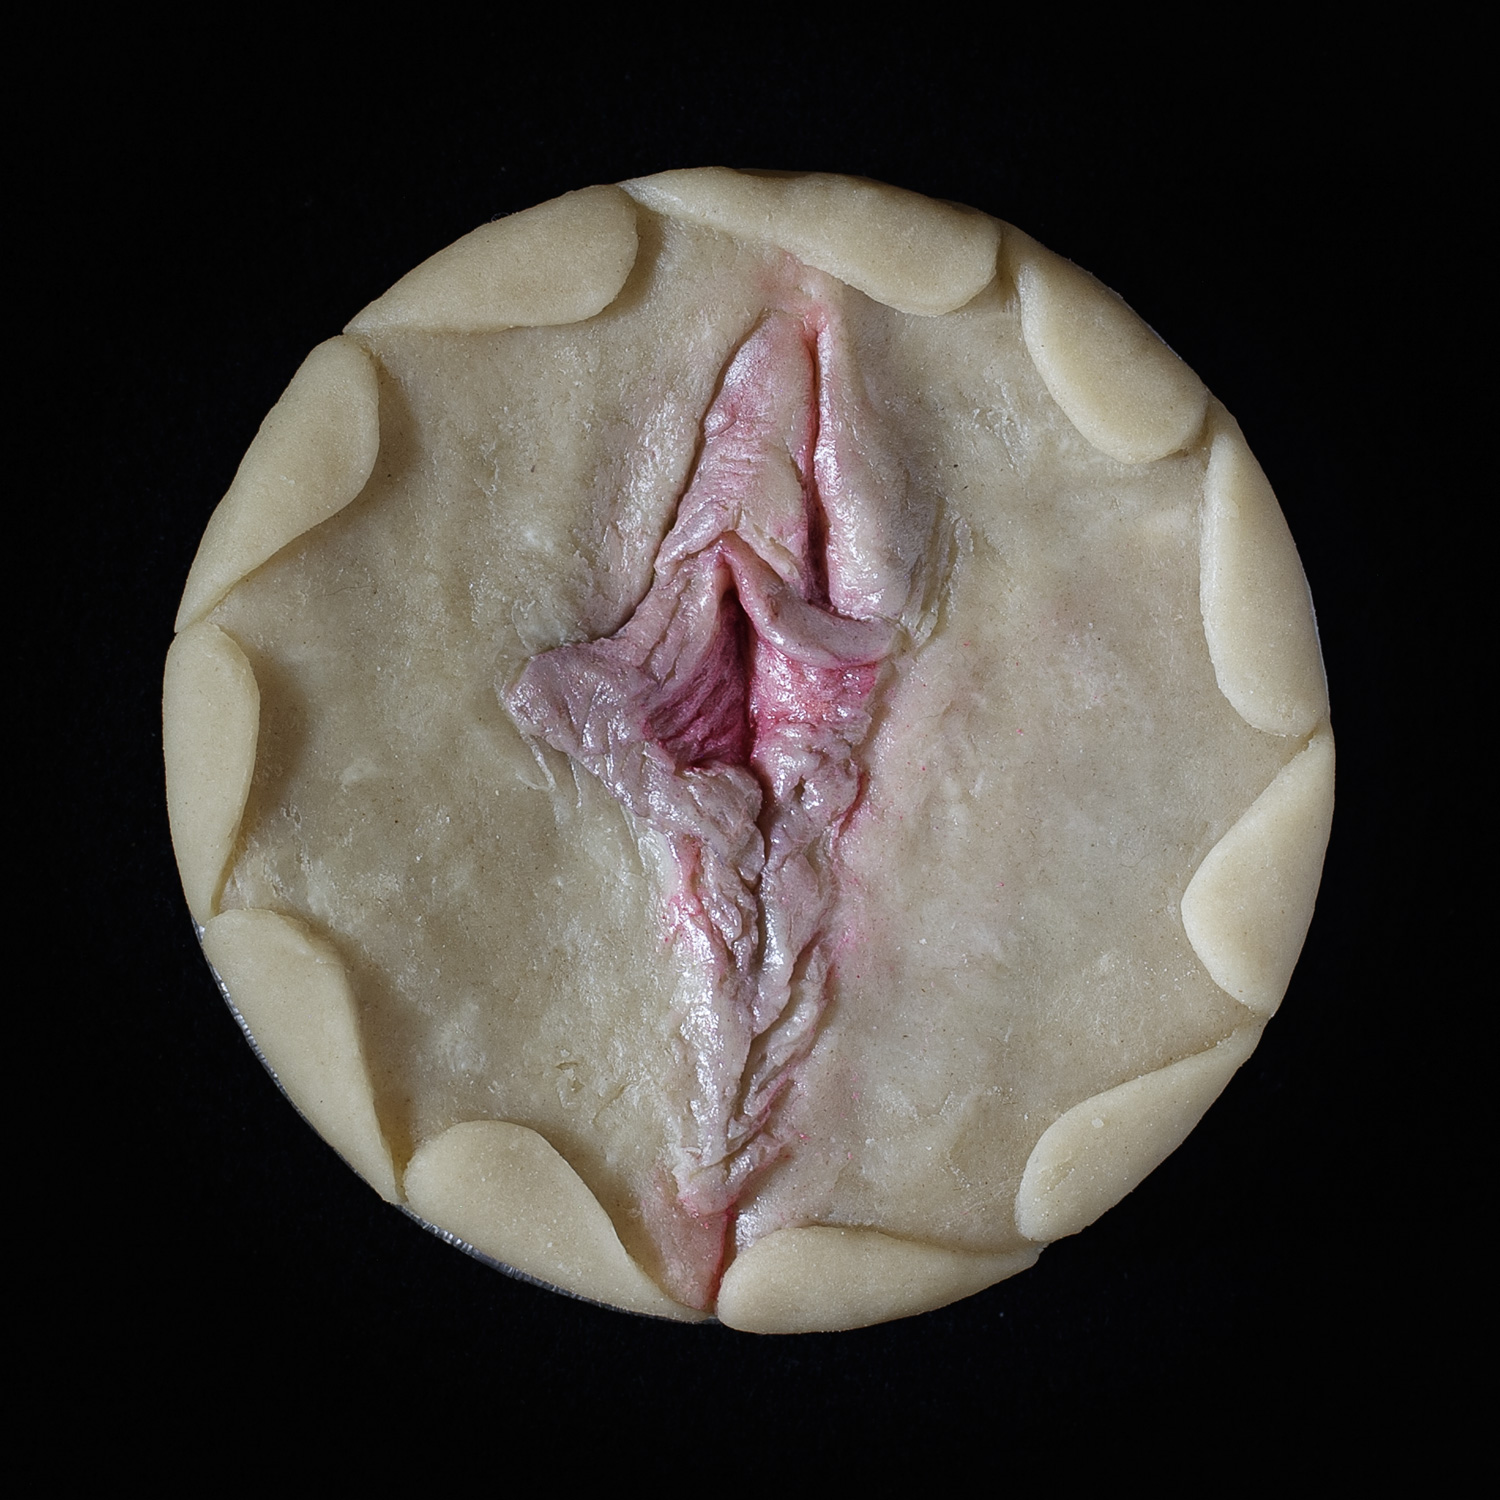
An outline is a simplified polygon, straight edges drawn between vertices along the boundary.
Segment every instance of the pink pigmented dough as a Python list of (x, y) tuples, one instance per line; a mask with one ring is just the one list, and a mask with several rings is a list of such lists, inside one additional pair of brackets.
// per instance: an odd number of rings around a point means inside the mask
[(837, 892), (836, 840), (859, 804), (864, 777), (855, 755), (870, 729), (869, 702), (902, 634), (897, 622), (912, 593), (913, 574), (881, 536), (903, 502), (860, 432), (872, 419), (849, 394), (846, 351), (828, 308), (804, 299), (799, 315), (771, 311), (733, 357), (704, 422), (702, 455), (657, 560), (653, 585), (626, 625), (609, 638), (543, 653), (501, 697), (517, 721), (580, 762), (669, 844), (678, 878), (662, 917), (670, 940), (684, 948), (699, 979), (680, 1024), (696, 1073), (683, 1159), (674, 1186), (643, 1206), (671, 1294), (705, 1308), (716, 1292), (735, 1204), (751, 1180), (786, 1148), (766, 1126), (774, 1107), (815, 1038), (833, 956), (823, 930)]

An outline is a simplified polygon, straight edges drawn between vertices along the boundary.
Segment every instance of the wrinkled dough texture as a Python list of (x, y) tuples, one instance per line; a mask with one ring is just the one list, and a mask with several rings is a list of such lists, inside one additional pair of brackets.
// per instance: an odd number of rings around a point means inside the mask
[[(397, 1161), (462, 1120), (506, 1119), (536, 1130), (575, 1166), (648, 1272), (660, 1275), (643, 1208), (669, 1190), (666, 1155), (691, 1065), (676, 1024), (687, 975), (664, 938), (658, 912), (670, 879), (653, 841), (603, 785), (564, 754), (523, 736), (493, 690), (541, 651), (614, 633), (647, 594), (654, 560), (693, 469), (703, 419), (727, 363), (760, 320), (785, 257), (642, 212), (640, 255), (619, 299), (588, 324), (463, 336), (392, 330), (369, 337), (381, 374), (381, 454), (363, 496), (237, 588), (212, 616), (246, 651), (262, 693), (260, 752), (224, 907), (251, 906), (293, 914), (334, 943), (351, 972), (382, 1124)], [(1079, 1100), (1214, 1045), (1244, 1019), (1189, 949), (1175, 905), (1193, 870), (1298, 747), (1247, 727), (1216, 687), (1197, 598), (1202, 452), (1128, 468), (1092, 449), (1053, 402), (1024, 351), (1013, 292), (999, 283), (945, 318), (908, 317), (846, 288), (841, 309), (855, 359), (914, 488), (940, 497), (956, 538), (936, 624), (925, 644), (896, 663), (867, 743), (864, 800), (847, 833), (829, 1005), (817, 1040), (774, 1121), (787, 1153), (740, 1205), (739, 1243), (796, 1224), (861, 1225), (958, 1250), (1022, 1251), (1011, 1208), (1028, 1155), (1046, 1126)]]

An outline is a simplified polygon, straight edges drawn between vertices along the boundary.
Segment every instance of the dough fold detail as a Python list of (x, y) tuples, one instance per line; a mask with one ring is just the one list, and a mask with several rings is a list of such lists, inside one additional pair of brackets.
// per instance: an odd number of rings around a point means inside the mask
[(826, 929), (837, 897), (838, 837), (858, 805), (864, 775), (858, 760), (881, 671), (928, 618), (939, 507), (907, 493), (905, 473), (883, 453), (834, 310), (816, 298), (798, 313), (770, 312), (731, 360), (705, 422), (700, 460), (657, 558), (653, 587), (615, 636), (537, 655), (514, 686), (496, 684), (516, 722), (585, 766), (667, 848), (676, 879), (663, 914), (664, 932), (694, 975), (680, 1028), (693, 1073), (672, 1207), (643, 1206), (674, 1296), (694, 1306), (709, 1306), (736, 1201), (782, 1149), (766, 1123), (814, 1038), (826, 1000), (833, 943)]
[(232, 638), (210, 622), (200, 622), (178, 635), (168, 653), (163, 686), (163, 744), (169, 824), (188, 907), (197, 925), (206, 924), (214, 915), (245, 808), (255, 764), (259, 724), (260, 692), (246, 655)]
[(605, 1210), (567, 1161), (537, 1131), (509, 1122), (489, 1120), (458, 1124), (420, 1146), (403, 1177), (409, 1206), (419, 1216), (501, 1264), (585, 1298), (650, 1315), (692, 1321), (703, 1316), (666, 1297), (627, 1254)]
[(994, 278), (1001, 228), (987, 216), (874, 182), (823, 174), (763, 176), (718, 167), (670, 171), (623, 183), (624, 190), (656, 212), (692, 220), (736, 237), (774, 242), (801, 260), (900, 312), (929, 316), (943, 315), (965, 305)]
[(264, 910), (237, 909), (222, 913), (207, 924), (203, 938), (204, 949), (236, 1011), (280, 1085), (322, 1137), (389, 1202), (402, 1201), (392, 1157), (377, 1116), (373, 1089), (365, 1060), (354, 995), (344, 965), (332, 947), (292, 919)]
[(620, 188), (606, 185), (583, 189), (478, 228), (422, 263), (352, 319), (345, 331), (367, 336), (389, 329), (411, 327), (433, 332), (466, 333), (498, 332), (508, 328), (567, 324), (591, 318), (616, 300), (634, 264), (638, 246), (635, 205)]
[(1022, 333), (1028, 351), (1050, 394), (1082, 435), (1098, 450), (1122, 463), (1135, 464), (1161, 459), (1188, 446), (1202, 429), (1208, 397), (1200, 379), (1123, 300), (1084, 271), (1007, 225), (1004, 237), (1020, 303)]
[(1325, 727), (1281, 772), (1209, 853), (1187, 887), (1181, 902), (1182, 921), (1192, 947), (1219, 987), (1259, 1015), (1268, 1017), (1276, 1011), (1289, 983), (1311, 921), (1331, 826), (1334, 790), (1333, 735)]
[(1248, 723), (1266, 732), (1299, 737), (1309, 734), (1329, 713), (1328, 696), (1311, 598), (1297, 550), (1273, 491), (1232, 417), (1215, 401), (1210, 419), (1211, 442), (1202, 515), (1200, 601), (1210, 655), (1221, 691)]
[(812, 1226), (777, 1230), (739, 1254), (724, 1276), (716, 1311), (721, 1322), (740, 1331), (773, 1334), (852, 1329), (935, 1309), (974, 1294), (1035, 1264), (1039, 1250), (992, 1254), (965, 1252), (899, 1239), (872, 1229)]
[(1209, 1051), (1178, 1062), (1094, 1096), (1069, 1109), (1044, 1132), (1028, 1159), (1016, 1200), (1016, 1228), (1029, 1239), (1042, 1244), (1079, 1232), (1128, 1194), (1184, 1141), (1236, 1071), (1250, 1055), (1260, 1037), (1259, 1023), (1240, 1028)]
[(342, 509), (361, 492), (372, 471), (379, 448), (378, 380), (372, 357), (350, 339), (340, 336), (324, 342), (310, 353), (260, 427), (229, 488), (210, 519), (187, 580), (176, 623), (178, 631), (205, 617), (231, 588), (292, 541)]

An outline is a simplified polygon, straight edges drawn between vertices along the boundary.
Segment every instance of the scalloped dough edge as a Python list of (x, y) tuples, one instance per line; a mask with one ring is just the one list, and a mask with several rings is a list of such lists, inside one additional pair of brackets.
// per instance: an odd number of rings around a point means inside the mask
[(367, 336), (388, 328), (413, 327), (432, 332), (473, 333), (578, 322), (598, 314), (616, 299), (630, 274), (638, 251), (637, 212), (634, 202), (618, 187), (603, 185), (579, 190), (479, 227), (420, 264), (358, 314), (345, 331)]
[(925, 316), (946, 315), (967, 303), (994, 279), (1002, 225), (982, 213), (867, 180), (829, 174), (764, 175), (710, 167), (669, 171), (624, 182), (622, 188), (654, 212), (705, 225), (740, 239), (767, 241), (899, 312)]
[(1189, 883), (1181, 902), (1182, 922), (1192, 948), (1219, 987), (1261, 1017), (1273, 1015), (1283, 997), (1310, 926), (1330, 832), (1334, 802), (1335, 758), (1332, 732), (1325, 728), (1311, 739), (1210, 851)]
[(1015, 1217), (1019, 1232), (1032, 1241), (1046, 1243), (1081, 1231), (1121, 1200), (1183, 1142), (1257, 1044), (1262, 1027), (1257, 1022), (1238, 1029), (1213, 1048), (1103, 1092), (1070, 1108), (1041, 1135), (1028, 1160), (1016, 1198)]
[(178, 635), (169, 650), (164, 671), (162, 716), (167, 808), (174, 851), (189, 911), (200, 928), (214, 916), (242, 818), (254, 770), (258, 739), (260, 699), (258, 685), (245, 653), (231, 637), (210, 622), (200, 622)]
[(506, 1121), (484, 1120), (457, 1124), (419, 1146), (408, 1165), (403, 1179), (410, 1208), (425, 1221), (500, 1264), (584, 1298), (639, 1313), (685, 1321), (699, 1321), (705, 1316), (668, 1299), (628, 1254), (603, 1207), (572, 1166), (535, 1130)]
[[(186, 587), (164, 693), (170, 812), (185, 887), (211, 959), (274, 1074), (318, 1131), (392, 1202), (401, 1198), (363, 1060), (348, 979), (336, 955), (290, 920), (265, 911), (212, 914), (253, 771), (259, 693), (242, 650), (201, 616), (280, 547), (339, 511), (362, 490), (378, 453), (378, 390), (373, 361), (346, 337), (315, 348), (266, 420), (208, 527)], [(702, 168), (623, 184), (642, 204), (749, 238), (766, 238), (898, 311), (934, 316), (960, 307), (991, 281), (1002, 226), (980, 215), (877, 184), (820, 175), (772, 179)], [(413, 1159), (422, 1216), (497, 1260), (573, 1292), (633, 1310), (682, 1319), (699, 1316), (664, 1296), (626, 1253), (603, 1209), (567, 1162), (533, 1130), (503, 1122), (472, 1122), (425, 1144)], [(1205, 502), (1204, 627), (1224, 695), (1254, 727), (1291, 734), (1326, 714), (1326, 690), (1304, 575), (1275, 498), (1233, 421), (1219, 408)], [(417, 268), (351, 322), (352, 333), (405, 324), (456, 332), (579, 321), (610, 305), (627, 279), (637, 251), (633, 208), (620, 190), (596, 187), (480, 228)], [(1087, 440), (1113, 458), (1136, 464), (1180, 450), (1201, 431), (1206, 394), (1197, 378), (1117, 296), (1007, 225), (1027, 347), (1051, 393)], [(985, 1256), (904, 1241), (870, 1230), (815, 1226), (778, 1232), (745, 1251), (726, 1273), (718, 1314), (730, 1326), (763, 1333), (852, 1328), (943, 1306), (1034, 1264), (1037, 1251)], [(1052, 1239), (1090, 1224), (1178, 1146), (1254, 1045), (1259, 1029), (1245, 1028), (1213, 1050), (1083, 1102), (1052, 1126), (1032, 1153), (1017, 1201), (1017, 1220), (1031, 1239)], [(1303, 752), (1211, 853), (1191, 885), (1199, 930), (1256, 861), (1234, 839), (1307, 753)], [(1244, 959), (1232, 939), (1189, 937), (1220, 987), (1268, 1015), (1284, 990), (1290, 962), (1267, 1008), (1268, 985), (1221, 977)], [(1283, 624), (1294, 599), (1309, 625), (1287, 645), (1241, 622)], [(248, 702), (248, 753), (229, 755), (229, 773), (204, 771), (209, 737), (243, 747)], [(1132, 1141), (1080, 1119), (1109, 1111), (1111, 1124), (1139, 1116)], [(559, 267), (557, 254), (588, 229), (573, 267)], [(193, 825), (195, 847), (184, 861), (178, 828)], [(1226, 1048), (1248, 1034), (1249, 1046), (1226, 1068)], [(1265, 711), (1267, 674), (1282, 691)], [(1308, 639), (1320, 698), (1309, 692)], [(1327, 816), (1310, 883), (1315, 894)], [(1064, 1180), (1056, 1177), (1063, 1150), (1072, 1150)], [(630, 213), (626, 254), (620, 206)]]
[(373, 468), (379, 449), (378, 377), (371, 355), (351, 340), (339, 335), (313, 348), (261, 425), (224, 496), (210, 518), (188, 576), (176, 622), (179, 632), (200, 620), (237, 584), (291, 541), (340, 511), (361, 492)]
[(1209, 455), (1202, 509), (1200, 599), (1206, 639), (1219, 688), (1243, 719), (1254, 727), (1278, 735), (1305, 737), (1329, 714), (1328, 692), (1312, 600), (1294, 540), (1268, 480), (1248, 447), (1239, 426), (1217, 401), (1208, 417)]
[(1018, 293), (1024, 344), (1049, 393), (1083, 437), (1098, 450), (1122, 463), (1135, 464), (1161, 459), (1190, 445), (1203, 428), (1209, 394), (1197, 376), (1118, 295), (1076, 266), (1008, 224), (1003, 232), (1009, 268)]
[(344, 965), (332, 947), (289, 918), (266, 910), (238, 909), (222, 913), (207, 924), (202, 944), (231, 1006), (282, 1089), (322, 1137), (389, 1202), (401, 1202), (392, 1155), (377, 1118), (373, 1089), (363, 1053), (353, 993)]
[(1039, 1251), (1032, 1248), (997, 1254), (965, 1252), (899, 1239), (870, 1228), (810, 1226), (779, 1230), (754, 1243), (735, 1258), (723, 1278), (716, 1309), (720, 1322), (744, 1332), (778, 1334), (854, 1329), (933, 1310), (974, 1294), (1035, 1264)]

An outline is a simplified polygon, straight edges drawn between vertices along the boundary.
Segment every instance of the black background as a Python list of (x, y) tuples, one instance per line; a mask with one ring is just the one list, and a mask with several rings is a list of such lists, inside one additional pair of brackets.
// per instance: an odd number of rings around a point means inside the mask
[[(1266, 29), (1133, 47), (1072, 34), (874, 38), (821, 22), (721, 41), (676, 25), (645, 41), (492, 22), (445, 29), (408, 17), (399, 35), (318, 40), (246, 21), (202, 35), (139, 21), (40, 47), (25, 82), (18, 315), (42, 334), (26, 351), (14, 448), (37, 468), (19, 508), (18, 659), (43, 694), (30, 753), (41, 795), (20, 800), (25, 920), (52, 956), (23, 985), (24, 1010), (42, 1018), (43, 1095), (27, 1107), (16, 1198), (26, 1202), (34, 1312), (48, 1331), (37, 1388), (149, 1445), (220, 1422), (250, 1456), (290, 1424), (333, 1452), (373, 1437), (412, 1457), (619, 1433), (608, 1452), (715, 1487), (848, 1460), (1007, 1448), (1064, 1474), (1099, 1461), (1158, 1470), (1202, 1429), (1241, 1465), (1316, 1433), (1324, 1452), (1361, 1441), (1403, 1446), (1439, 1341), (1443, 1236), (1456, 1233), (1434, 1166), (1447, 1048), (1426, 1023), (1451, 997), (1431, 876), (1447, 787), (1414, 778), (1442, 671), (1411, 666), (1434, 633), (1429, 583), (1465, 481), (1446, 473), (1433, 309), (1460, 233), (1450, 188), (1467, 139), (1451, 98), (1414, 123), (1420, 56)], [(1016, 1279), (926, 1317), (847, 1334), (776, 1339), (649, 1322), (564, 1299), (471, 1262), (378, 1201), (296, 1118), (252, 1057), (213, 988), (181, 898), (166, 832), (160, 765), (159, 679), (178, 596), (203, 527), (253, 433), (306, 352), (417, 262), (479, 223), (589, 183), (709, 163), (851, 172), (975, 206), (1017, 224), (1124, 294), (1238, 417), (1285, 508), (1316, 598), (1340, 748), (1338, 810), (1316, 920), (1282, 1012), (1197, 1133), (1119, 1208)]]

